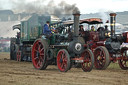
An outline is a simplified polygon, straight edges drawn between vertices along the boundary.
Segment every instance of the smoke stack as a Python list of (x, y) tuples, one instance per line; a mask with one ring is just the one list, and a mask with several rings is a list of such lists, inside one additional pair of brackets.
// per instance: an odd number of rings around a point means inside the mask
[(79, 22), (80, 12), (78, 8), (76, 8), (73, 10), (74, 20), (74, 36), (77, 37), (79, 36)]
[(115, 34), (115, 29), (116, 17), (116, 13), (110, 13), (110, 22), (111, 32), (111, 36), (114, 36)]

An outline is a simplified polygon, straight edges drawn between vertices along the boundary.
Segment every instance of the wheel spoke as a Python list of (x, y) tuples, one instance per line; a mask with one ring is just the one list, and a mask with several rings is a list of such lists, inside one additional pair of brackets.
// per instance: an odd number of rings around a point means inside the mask
[(38, 52), (37, 48), (36, 50), (35, 48), (34, 51)]
[(38, 60), (37, 65), (38, 66), (40, 67), (40, 60)]
[(61, 67), (63, 70), (64, 65), (62, 62)]
[(41, 48), (41, 44), (40, 42), (38, 48), (40, 49)]
[(40, 52), (44, 51), (44, 48), (42, 48), (41, 47)]
[(67, 64), (64, 64), (64, 69), (67, 68)]
[(67, 64), (67, 61), (64, 60), (63, 63), (66, 64)]
[(65, 62), (67, 62), (67, 57), (65, 55), (63, 58), (64, 63)]
[(43, 53), (41, 54), (40, 55), (40, 56), (44, 56), (44, 53)]
[(102, 56), (102, 51), (100, 51), (100, 56)]
[(91, 66), (91, 62), (89, 62), (89, 68)]
[(62, 59), (64, 59), (64, 53), (62, 53)]
[(41, 53), (44, 49), (40, 43), (39, 48), (39, 52)]
[(86, 61), (86, 67), (88, 67), (88, 63)]
[(89, 58), (87, 57), (84, 58), (84, 63), (90, 62)]
[(127, 67), (126, 62), (125, 60), (124, 62), (124, 66)]
[(33, 59), (37, 60), (39, 58), (37, 56)]

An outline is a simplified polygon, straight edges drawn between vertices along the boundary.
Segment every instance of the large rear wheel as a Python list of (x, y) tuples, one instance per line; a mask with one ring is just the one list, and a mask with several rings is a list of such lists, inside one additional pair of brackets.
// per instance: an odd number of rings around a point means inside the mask
[(46, 55), (47, 46), (46, 42), (42, 41), (44, 40), (39, 39), (35, 41), (32, 48), (32, 60), (33, 66), (37, 69), (41, 70), (45, 70), (47, 66), (47, 62)]
[(105, 47), (101, 46), (100, 46), (96, 48), (94, 52), (94, 61), (95, 59), (94, 64), (96, 69), (102, 70), (107, 68), (110, 62), (109, 56), (109, 52), (108, 51)]
[(83, 70), (83, 71), (88, 72), (90, 72), (92, 70), (94, 63), (94, 56), (91, 50), (90, 49), (86, 49), (81, 55), (82, 58), (83, 56), (84, 61), (81, 65), (81, 66)]
[(128, 52), (127, 54), (128, 49), (126, 49), (121, 52), (122, 56), (120, 60), (118, 60), (119, 65), (121, 69), (126, 70), (128, 69)]
[(67, 51), (68, 50), (62, 49), (58, 52), (57, 59), (57, 63), (58, 69), (62, 72), (67, 72), (70, 68), (70, 57)]

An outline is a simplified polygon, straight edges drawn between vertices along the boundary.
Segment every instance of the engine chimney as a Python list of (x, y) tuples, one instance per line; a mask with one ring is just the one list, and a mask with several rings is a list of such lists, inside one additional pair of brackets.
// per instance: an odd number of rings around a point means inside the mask
[(79, 23), (80, 11), (79, 12), (78, 8), (77, 8), (73, 10), (74, 20), (74, 37), (78, 37), (79, 35)]
[(115, 34), (115, 29), (116, 17), (116, 13), (110, 13), (110, 22), (111, 32), (111, 36), (114, 36)]

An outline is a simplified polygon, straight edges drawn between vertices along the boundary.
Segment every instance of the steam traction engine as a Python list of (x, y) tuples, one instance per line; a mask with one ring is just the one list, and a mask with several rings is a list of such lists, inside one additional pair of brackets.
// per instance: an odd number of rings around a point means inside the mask
[[(73, 40), (69, 41), (68, 40), (68, 36), (64, 36), (67, 34), (60, 34), (62, 33), (56, 34), (54, 35), (55, 43), (50, 44), (49, 41), (50, 40), (50, 42), (53, 41), (51, 38), (49, 39), (44, 35), (40, 38), (36, 40), (35, 41), (32, 48), (32, 60), (33, 64), (36, 69), (46, 69), (47, 66), (53, 64), (57, 64), (59, 70), (63, 72), (65, 72), (69, 70), (72, 66), (73, 65), (77, 63), (81, 63), (81, 68), (82, 66), (83, 71), (88, 72), (86, 71), (91, 71), (93, 67), (94, 59), (93, 54), (90, 49), (85, 49), (87, 48), (82, 46), (85, 44), (83, 38), (81, 37), (79, 37), (79, 33), (78, 29), (79, 23), (79, 19), (80, 13), (78, 12), (76, 13), (74, 13), (74, 31)], [(58, 40), (62, 40), (58, 43), (57, 42)], [(56, 56), (57, 53), (57, 58)]]
[[(110, 63), (112, 60), (112, 62), (116, 62), (118, 59), (119, 66), (123, 69), (128, 69), (128, 65), (127, 60), (128, 62), (128, 57), (127, 57), (128, 55), (127, 48), (128, 50), (127, 46), (128, 48), (127, 44), (128, 40), (127, 39), (128, 33), (124, 33), (120, 35), (116, 34), (115, 33), (115, 19), (116, 15), (115, 13), (111, 13), (110, 16), (110, 23), (111, 31), (106, 30), (102, 27), (99, 27), (97, 31), (87, 31), (85, 32), (85, 36), (83, 37), (89, 37), (89, 39), (85, 38), (86, 44), (87, 42), (89, 47), (94, 53), (94, 64), (97, 70), (98, 69), (106, 69)], [(101, 21), (96, 22), (97, 20), (95, 22), (95, 20), (91, 22), (87, 22), (90, 23), (91, 25), (91, 23), (95, 24), (97, 23), (101, 23)], [(87, 34), (89, 35), (86, 35)]]
[[(39, 23), (39, 21), (40, 19), (44, 21), (45, 22), (49, 20), (50, 22), (50, 19), (36, 17), (36, 16), (32, 18), (32, 17), (26, 21), (23, 21), (21, 24), (21, 37), (19, 46), (19, 50), (16, 54), (20, 53), (22, 58), (24, 57), (25, 53), (27, 53), (31, 51), (32, 60), (33, 66), (37, 69), (41, 70), (45, 70), (48, 65), (55, 65), (57, 64), (59, 70), (63, 72), (65, 72), (69, 70), (72, 66), (78, 63), (81, 64), (83, 71), (88, 72), (92, 70), (94, 62), (94, 57), (92, 51), (85, 46), (84, 47), (85, 43), (83, 38), (79, 36), (79, 19), (80, 13), (79, 11), (75, 13), (74, 14), (74, 31), (72, 39), (69, 39), (69, 32), (65, 30), (62, 31), (64, 32), (59, 32), (51, 35), (51, 36), (42, 35), (42, 28), (40, 28)], [(63, 29), (66, 29), (64, 26)], [(59, 29), (61, 29), (60, 27)], [(19, 56), (18, 54), (17, 56)], [(24, 28), (25, 27), (27, 28)]]

